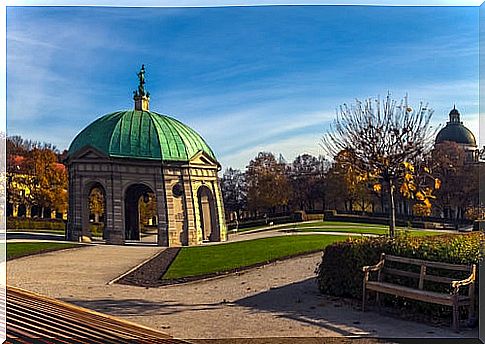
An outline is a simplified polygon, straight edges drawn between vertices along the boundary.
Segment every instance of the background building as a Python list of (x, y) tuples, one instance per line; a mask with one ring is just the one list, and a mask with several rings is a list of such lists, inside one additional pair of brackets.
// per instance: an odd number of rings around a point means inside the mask
[(435, 142), (435, 146), (445, 142), (453, 142), (458, 144), (466, 153), (467, 162), (474, 162), (478, 161), (479, 156), (479, 152), (475, 137), (471, 131), (465, 126), (463, 124), (460, 119), (460, 114), (454, 105), (454, 108), (450, 111), (449, 116), (449, 120), (446, 124), (446, 126), (439, 131), (436, 137)]

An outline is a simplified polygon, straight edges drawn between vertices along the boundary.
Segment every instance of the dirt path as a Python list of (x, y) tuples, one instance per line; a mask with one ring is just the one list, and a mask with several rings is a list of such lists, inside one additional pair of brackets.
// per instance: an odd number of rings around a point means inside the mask
[(209, 338), (307, 336), (354, 336), (369, 335), (383, 337), (450, 337), (477, 336), (477, 331), (466, 330), (460, 334), (453, 333), (449, 328), (435, 327), (388, 317), (372, 312), (362, 313), (341, 300), (323, 296), (319, 294), (313, 279), (313, 272), (320, 259), (321, 253), (275, 263), (237, 275), (185, 284), (156, 288), (145, 288), (113, 284), (108, 286), (108, 282), (159, 251), (156, 247), (89, 246), (78, 250), (56, 252), (18, 259), (7, 263), (8, 284), (27, 289), (113, 315), (122, 317), (163, 331), (178, 338)]

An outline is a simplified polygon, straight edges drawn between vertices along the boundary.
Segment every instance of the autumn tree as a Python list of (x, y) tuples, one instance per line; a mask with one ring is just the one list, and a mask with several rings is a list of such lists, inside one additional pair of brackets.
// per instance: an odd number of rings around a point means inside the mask
[(148, 193), (139, 198), (139, 209), (140, 223), (143, 225), (147, 225), (150, 223), (149, 221), (157, 216), (157, 205), (156, 198), (155, 194), (151, 193)]
[(224, 172), (221, 181), (221, 188), (225, 210), (232, 213), (232, 212), (236, 214), (237, 219), (239, 219), (242, 210), (247, 209), (247, 187), (244, 173), (237, 169), (227, 168)]
[(29, 150), (29, 144), (19, 136), (6, 137), (6, 172), (7, 176), (6, 180), (7, 196), (7, 203), (23, 203), (21, 202), (29, 203), (29, 195), (27, 195), (25, 190), (28, 183), (29, 176), (26, 175), (26, 166), (24, 157), (26, 156)]
[(291, 187), (291, 201), (302, 210), (308, 209), (313, 210), (315, 206), (315, 202), (320, 200), (324, 201), (324, 184), (325, 160), (321, 157), (317, 157), (307, 154), (304, 154), (297, 156), (287, 170), (288, 177)]
[(247, 191), (248, 205), (250, 209), (268, 211), (275, 213), (277, 206), (287, 206), (289, 200), (290, 188), (286, 173), (286, 168), (284, 164), (278, 162), (272, 153), (264, 152), (260, 152), (257, 157), (250, 161), (245, 174), (245, 178), (247, 183)]
[(454, 142), (449, 142), (445, 141), (437, 145), (433, 150), (431, 156), (432, 167), (435, 175), (442, 181), (440, 190), (437, 191), (436, 205), (446, 218), (456, 220), (464, 218), (468, 210), (479, 206), (479, 164), (466, 163), (466, 152), (461, 146)]
[(365, 211), (370, 203), (370, 192), (366, 174), (355, 168), (356, 164), (356, 156), (351, 152), (347, 150), (341, 150), (334, 158), (334, 160), (327, 174), (326, 187), (329, 201), (332, 200), (334, 207), (338, 210), (338, 204), (343, 203), (345, 210), (350, 211), (355, 210), (355, 205), (358, 204), (361, 211)]
[(100, 222), (100, 218), (104, 215), (105, 207), (105, 200), (103, 191), (100, 188), (96, 187), (91, 190), (89, 197), (89, 205), (90, 213), (94, 216), (94, 220), (95, 224)]
[(34, 204), (40, 207), (42, 217), (45, 208), (59, 209), (65, 207), (67, 203), (67, 174), (65, 168), (58, 164), (55, 152), (50, 147), (44, 148), (33, 148), (27, 155), (25, 161), (27, 175), (31, 176), (29, 183), (29, 188)]
[(333, 127), (322, 137), (322, 146), (330, 156), (334, 157), (342, 150), (348, 151), (355, 155), (356, 161), (355, 169), (361, 173), (367, 175), (368, 180), (375, 180), (376, 184), (382, 185), (387, 195), (390, 207), (389, 212), (389, 236), (394, 238), (395, 226), (395, 204), (394, 195), (396, 188), (405, 175), (410, 173), (405, 164), (414, 164), (422, 159), (431, 149), (436, 130), (432, 130), (430, 123), (433, 112), (427, 105), (420, 104), (417, 109), (410, 108), (406, 97), (400, 101), (395, 101), (388, 95), (385, 100), (376, 99), (356, 100), (354, 105), (343, 104), (339, 107)]
[(19, 136), (11, 136), (6, 138), (7, 162), (7, 202), (11, 204), (23, 204), (29, 207), (36, 205), (41, 208), (41, 216), (43, 216), (44, 208), (49, 208), (63, 212), (67, 210), (67, 173), (65, 168), (59, 161), (59, 153), (55, 146), (48, 143), (43, 143), (36, 141), (26, 140)]

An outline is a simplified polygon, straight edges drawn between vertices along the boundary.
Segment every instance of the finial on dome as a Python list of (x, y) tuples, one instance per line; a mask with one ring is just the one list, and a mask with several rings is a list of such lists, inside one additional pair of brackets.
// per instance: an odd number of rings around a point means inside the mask
[(137, 74), (139, 81), (138, 89), (132, 93), (134, 93), (135, 106), (135, 110), (146, 111), (150, 110), (149, 109), (149, 98), (150, 94), (146, 91), (144, 86), (145, 84), (145, 68), (143, 63), (140, 70)]
[(460, 124), (460, 114), (458, 110), (457, 111), (456, 106), (455, 103), (453, 109), (449, 112), (450, 123)]

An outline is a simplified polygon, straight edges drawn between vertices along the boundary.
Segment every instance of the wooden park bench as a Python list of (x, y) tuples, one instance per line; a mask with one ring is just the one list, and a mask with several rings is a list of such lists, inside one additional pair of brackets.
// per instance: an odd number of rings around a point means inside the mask
[[(376, 300), (379, 304), (379, 293), (383, 293), (416, 300), (426, 302), (449, 306), (453, 307), (453, 317), (452, 326), (453, 330), (458, 331), (459, 327), (459, 307), (468, 306), (468, 311), (469, 321), (473, 317), (474, 313), (476, 265), (461, 265), (422, 260), (397, 256), (382, 254), (380, 260), (375, 266), (363, 266), (364, 277), (363, 284), (362, 311), (365, 311), (367, 295), (367, 291), (371, 290), (376, 292)], [(425, 281), (448, 284), (450, 287), (449, 292), (439, 292), (426, 290), (426, 286)], [(394, 280), (396, 280), (395, 276), (413, 281), (416, 279), (418, 283), (413, 287), (405, 286), (387, 281), (386, 275), (394, 275)], [(459, 280), (449, 277), (440, 276), (436, 271), (444, 271), (455, 273), (461, 272), (461, 274), (467, 273), (468, 278)], [(377, 272), (377, 280), (373, 281), (369, 280), (370, 272)], [(409, 271), (410, 266), (420, 266), (420, 273)], [(460, 288), (468, 285), (468, 291), (465, 295), (462, 290), (460, 294)], [(430, 274), (430, 269), (434, 269), (434, 274)], [(447, 276), (451, 273), (445, 273)], [(398, 269), (395, 265), (399, 265)]]

